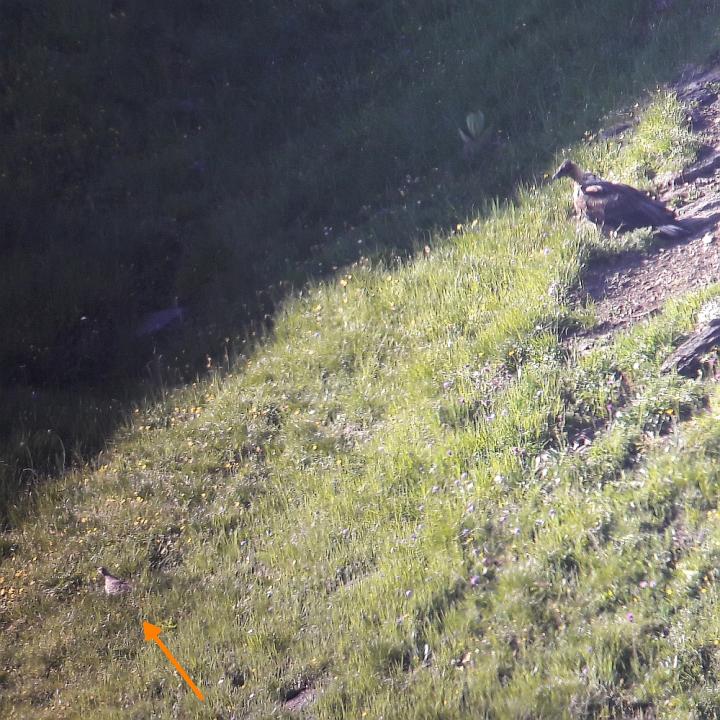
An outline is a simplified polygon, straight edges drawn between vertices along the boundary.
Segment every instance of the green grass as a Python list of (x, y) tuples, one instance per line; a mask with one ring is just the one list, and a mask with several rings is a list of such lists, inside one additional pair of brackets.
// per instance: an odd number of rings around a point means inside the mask
[[(5, 717), (282, 717), (282, 702), (307, 686), (322, 692), (306, 714), (318, 718), (624, 717), (651, 706), (659, 717), (714, 716), (719, 625), (716, 617), (718, 398), (711, 382), (659, 375), (659, 365), (713, 290), (669, 305), (663, 315), (583, 357), (568, 356), (561, 334), (587, 318), (562, 301), (600, 240), (594, 233), (577, 233), (568, 218), (568, 187), (547, 186), (519, 188), (516, 203), (498, 203), (409, 263), (390, 267), (360, 261), (335, 281), (316, 284), (285, 304), (272, 334), (239, 361), (228, 375), (192, 385), (137, 414), (94, 467), (83, 467), (35, 493), (33, 502), (12, 510), (12, 530), (2, 536), (0, 710)], [(675, 170), (693, 156), (694, 141), (684, 128), (684, 112), (671, 95), (654, 96), (634, 137), (621, 144), (577, 146), (572, 155), (607, 174), (640, 183), (638, 172)], [(165, 641), (207, 697), (201, 705), (140, 631), (144, 618), (163, 626)], [(101, 563), (134, 580), (131, 596), (110, 600), (100, 593), (94, 570)], [(573, 448), (582, 431), (596, 436), (584, 451)]]
[[(1, 495), (11, 501), (29, 473), (40, 476), (66, 458), (93, 456), (151, 384), (171, 385), (194, 376), (207, 360), (243, 352), (252, 321), (271, 323), (278, 304), (307, 280), (324, 276), (362, 257), (403, 258), (416, 243), (474, 217), (546, 169), (556, 154), (609, 120), (604, 115), (635, 103), (646, 89), (669, 78), (682, 63), (701, 59), (713, 41), (717, 8), (706, 0), (689, 0), (657, 13), (654, 0), (564, 0), (499, 3), (488, 0), (327, 2), (170, 2), (65, 0), (51, 4), (7, 0), (0, 9), (0, 84), (2, 88), (0, 190), (4, 202), (0, 263), (7, 269), (0, 291), (0, 402), (6, 410), (0, 427)], [(472, 165), (462, 163), (457, 130), (467, 113), (481, 108), (493, 128), (493, 140)], [(153, 341), (134, 334), (145, 313), (172, 306), (176, 299), (189, 313), (185, 326)], [(39, 442), (49, 432), (59, 443)]]

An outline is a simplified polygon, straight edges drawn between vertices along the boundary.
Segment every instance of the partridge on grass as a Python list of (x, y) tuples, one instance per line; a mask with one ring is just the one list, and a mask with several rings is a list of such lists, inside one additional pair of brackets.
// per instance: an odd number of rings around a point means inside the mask
[(131, 591), (132, 587), (128, 582), (120, 578), (114, 576), (104, 567), (99, 567), (98, 571), (104, 578), (104, 585), (105, 593), (109, 595), (117, 595), (129, 592)]

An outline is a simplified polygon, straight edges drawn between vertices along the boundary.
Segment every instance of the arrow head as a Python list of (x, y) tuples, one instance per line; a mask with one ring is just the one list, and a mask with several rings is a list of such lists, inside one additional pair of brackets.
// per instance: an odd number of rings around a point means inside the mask
[(143, 624), (144, 636), (146, 641), (153, 640), (157, 640), (161, 631), (160, 627), (150, 623), (144, 620)]

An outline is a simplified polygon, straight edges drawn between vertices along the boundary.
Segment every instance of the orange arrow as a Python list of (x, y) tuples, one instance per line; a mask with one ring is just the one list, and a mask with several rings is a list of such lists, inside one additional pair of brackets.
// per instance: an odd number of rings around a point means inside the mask
[(166, 646), (159, 638), (161, 628), (144, 620), (143, 625), (145, 641), (154, 640), (168, 659), (187, 683), (200, 701), (204, 701), (204, 696)]

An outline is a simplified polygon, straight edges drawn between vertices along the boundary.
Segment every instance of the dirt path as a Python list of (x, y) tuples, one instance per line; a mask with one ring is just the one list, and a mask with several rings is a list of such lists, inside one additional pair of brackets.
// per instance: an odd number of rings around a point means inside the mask
[(698, 160), (678, 175), (666, 179), (658, 188), (662, 200), (679, 203), (678, 217), (705, 220), (703, 229), (681, 241), (669, 242), (644, 253), (628, 253), (588, 268), (582, 279), (581, 295), (594, 301), (598, 325), (583, 337), (575, 339), (583, 344), (591, 344), (660, 310), (667, 299), (720, 281), (720, 96), (720, 63), (708, 68), (689, 68), (673, 87), (680, 100), (689, 104), (693, 130), (699, 135), (702, 145)]

